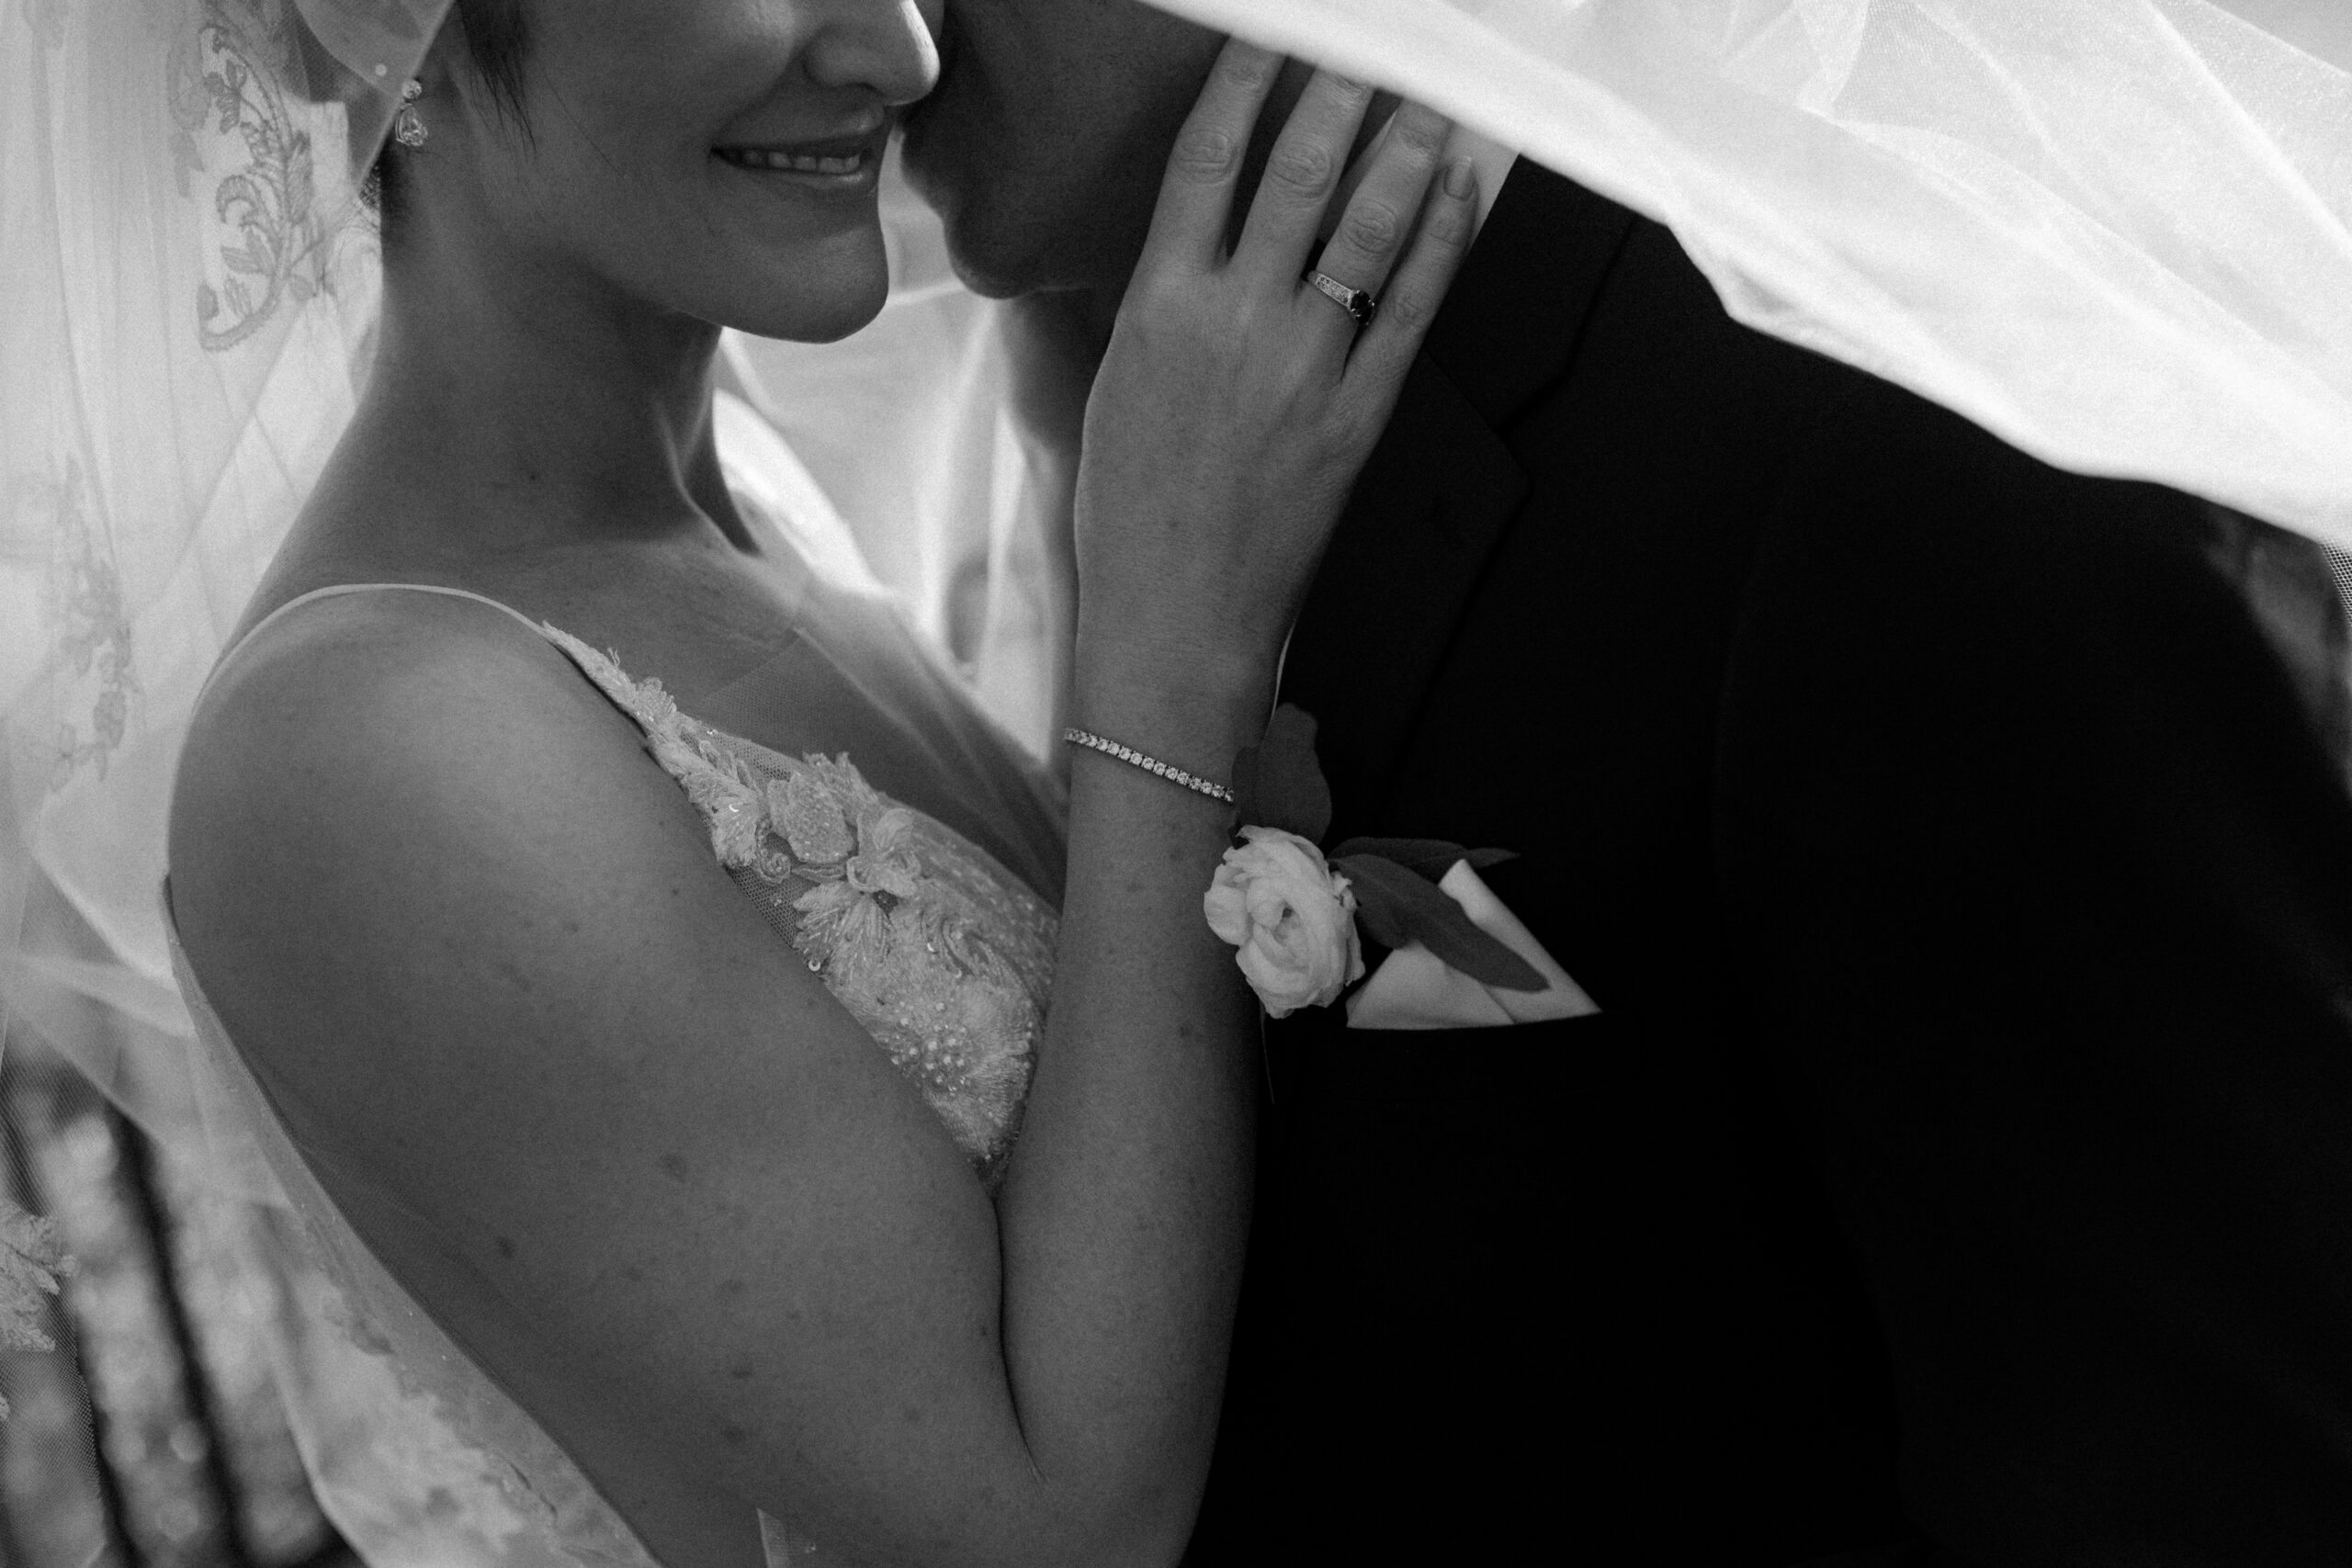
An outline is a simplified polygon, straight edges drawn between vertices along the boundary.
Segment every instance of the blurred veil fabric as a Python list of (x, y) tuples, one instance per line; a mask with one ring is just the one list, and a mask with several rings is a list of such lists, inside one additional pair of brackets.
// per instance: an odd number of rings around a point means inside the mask
[[(2063, 468), (2162, 480), (2347, 549), (2352, 541), (2352, 9), (2337, 0), (1152, 0), (1165, 9), (1396, 86), (1673, 228), (1739, 319), (1911, 387)], [(61, 1049), (156, 1135), (209, 1156), (222, 1183), (270, 1205), (285, 1196), (230, 1111), (210, 1125), (157, 906), (172, 767), (202, 681), (351, 412), (368, 367), (379, 258), (357, 183), (448, 0), (0, 0), (0, 1026)], [(953, 284), (929, 219), (893, 186), (885, 198), (896, 291), (877, 327), (830, 350), (731, 341), (721, 431), (740, 482), (810, 521), (845, 515), (873, 569), (964, 663), (989, 706), (1034, 746), (1048, 737), (1069, 595), (1048, 542), (1069, 478), (1011, 418), (1002, 312)], [(376, 1563), (474, 1561), (384, 1488), (433, 1485), (431, 1433), (399, 1427), (399, 1401), (289, 1333), (286, 1382), (314, 1412), (304, 1450), (338, 1520)]]
[[(300, 1262), (281, 1194), (240, 1121), (206, 1118), (205, 1066), (175, 986), (159, 909), (165, 807), (178, 750), (200, 684), (354, 406), (378, 298), (374, 228), (360, 208), (357, 181), (438, 21), (446, 0), (300, 0), (308, 28), (285, 0), (0, 0), (0, 1038), (58, 1049), (154, 1134), (209, 1167), (221, 1187), (252, 1201), (248, 1264), (314, 1301), (324, 1281)], [(431, 1517), (428, 1487), (386, 1513), (353, 1492), (399, 1491), (402, 1465), (447, 1489), (454, 1473), (432, 1424), (385, 1387), (392, 1374), (349, 1341), (286, 1316), (270, 1347), (301, 1451), (331, 1516), (383, 1563)]]
[(301, 0), (317, 23), (306, 39), (286, 0), (6, 0), (0, 10), (0, 276), (9, 280), (0, 327), (0, 1017), (54, 1043), (151, 1129), (187, 1132), (196, 1111), (184, 1048), (189, 1025), (172, 981), (155, 898), (163, 870), (163, 820), (175, 760), (198, 689), (351, 411), (368, 347), (378, 280), (373, 225), (361, 211), (356, 173), (379, 141), (447, 0)]

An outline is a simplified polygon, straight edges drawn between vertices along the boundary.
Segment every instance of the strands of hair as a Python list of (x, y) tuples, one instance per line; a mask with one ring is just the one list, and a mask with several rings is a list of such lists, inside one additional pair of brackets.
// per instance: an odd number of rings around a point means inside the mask
[[(499, 110), (528, 138), (531, 130), (525, 104), (525, 76), (529, 34), (526, 0), (453, 0), (443, 27), (455, 28), (463, 44), (467, 64), (487, 87)], [(377, 91), (333, 57), (305, 28), (298, 27), (300, 76), (314, 100), (338, 98), (349, 104)], [(388, 229), (397, 222), (401, 194), (401, 151), (388, 141), (379, 150), (363, 186), (363, 192)]]

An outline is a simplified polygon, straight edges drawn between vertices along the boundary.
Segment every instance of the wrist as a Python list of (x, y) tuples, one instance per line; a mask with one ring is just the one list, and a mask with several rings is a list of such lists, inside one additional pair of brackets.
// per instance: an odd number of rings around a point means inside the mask
[(1079, 644), (1069, 724), (1222, 785), (1229, 784), (1237, 753), (1261, 738), (1272, 706), (1275, 671), (1272, 661), (1172, 650), (1148, 658), (1124, 651), (1113, 658), (1092, 658), (1083, 634)]

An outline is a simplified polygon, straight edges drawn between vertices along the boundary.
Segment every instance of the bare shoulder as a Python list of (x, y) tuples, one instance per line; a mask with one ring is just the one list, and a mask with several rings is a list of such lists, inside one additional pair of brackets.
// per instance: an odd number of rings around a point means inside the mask
[[(642, 750), (636, 729), (550, 645), (492, 607), (447, 596), (371, 592), (310, 605), (263, 630), (226, 665), (199, 708), (175, 788), (169, 852), (175, 911), (196, 972), (247, 1055), (286, 1062), (322, 1093), (365, 1088), (368, 1060), (416, 1062), (431, 1040), (496, 1034), (526, 1046), (509, 992), (545, 998), (588, 987), (614, 946), (648, 945), (634, 934), (651, 904), (695, 908), (723, 932), (740, 899), (714, 864), (690, 805)], [(369, 1051), (322, 1053), (318, 1041), (350, 1042)]]
[(779, 1488), (807, 1482), (808, 1455), (839, 1452), (892, 1367), (952, 1368), (960, 1388), (996, 1388), (997, 1243), (989, 1203), (935, 1115), (718, 866), (699, 816), (621, 715), (551, 646), (485, 606), (385, 594), (305, 608), (233, 660), (202, 705), (175, 793), (171, 849), (174, 908), (194, 971), (243, 1058), (367, 1245), (573, 1449), (705, 1516), (715, 1483), (780, 1510)]
[[(771, 1118), (764, 1135), (821, 1165), (840, 1160), (842, 1143), (915, 1140), (929, 1166), (970, 1186), (950, 1143), (863, 1032), (763, 919), (713, 856), (701, 816), (646, 750), (636, 728), (553, 646), (494, 608), (448, 597), (386, 592), (305, 606), (234, 657), (201, 705), (175, 791), (169, 853), (174, 911), (194, 971), (238, 1047), (310, 1136), (373, 1167), (415, 1172), (411, 1156), (437, 1144), (444, 1169), (485, 1177), (502, 1156), (500, 1114), (571, 1099), (566, 1141), (611, 1138), (610, 1095), (644, 1095), (638, 1074), (659, 1067), (676, 1125), (664, 1128), (639, 1098), (628, 1135), (676, 1140), (745, 1090), (792, 1113)], [(404, 1132), (417, 1140), (402, 1152), (382, 1142)]]
[(277, 878), (336, 877), (336, 864), (390, 838), (426, 855), (468, 816), (494, 837), (503, 803), (556, 781), (568, 795), (634, 774), (635, 733), (552, 646), (491, 605), (439, 594), (384, 592), (336, 596), (267, 625), (220, 670), (197, 712), (175, 786), (170, 854), (177, 902), (191, 912), (204, 909), (212, 885), (228, 879), (256, 894)]

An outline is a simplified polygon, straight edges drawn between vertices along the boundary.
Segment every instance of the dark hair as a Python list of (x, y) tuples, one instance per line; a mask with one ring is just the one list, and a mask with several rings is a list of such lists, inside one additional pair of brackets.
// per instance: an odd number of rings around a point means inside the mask
[(491, 88), (495, 100), (524, 125), (524, 69), (528, 35), (525, 0), (456, 0), (451, 11), (459, 17), (470, 64)]

